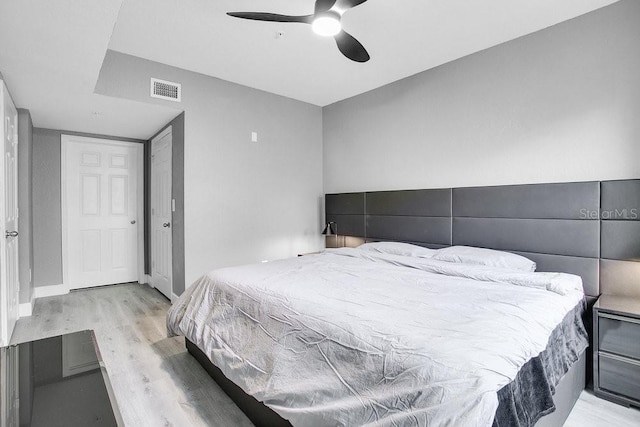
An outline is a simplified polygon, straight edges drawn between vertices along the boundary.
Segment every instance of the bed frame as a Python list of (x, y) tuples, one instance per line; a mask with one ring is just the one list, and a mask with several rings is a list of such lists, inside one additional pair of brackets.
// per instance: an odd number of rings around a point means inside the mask
[(256, 427), (291, 427), (291, 424), (274, 411), (265, 405), (246, 393), (238, 386), (226, 377), (218, 367), (214, 365), (202, 351), (193, 343), (185, 338), (187, 350), (203, 367), (220, 387), (246, 415)]
[[(186, 347), (189, 353), (197, 360), (220, 387), (246, 415), (256, 427), (291, 427), (290, 423), (274, 411), (245, 392), (222, 373), (194, 343), (186, 339)], [(585, 351), (578, 360), (565, 375), (556, 387), (556, 392), (553, 397), (556, 410), (552, 413), (543, 417), (536, 423), (536, 427), (558, 427), (563, 425), (579, 396), (585, 386), (585, 375), (587, 354), (590, 351)]]
[[(436, 248), (458, 245), (482, 247), (518, 253), (537, 262), (537, 271), (555, 271), (576, 274), (582, 277), (588, 304), (586, 328), (591, 333), (591, 306), (601, 293), (640, 296), (640, 263), (634, 261), (640, 260), (640, 180), (543, 184), (329, 194), (325, 196), (326, 220), (336, 222), (340, 235), (355, 237), (361, 241), (400, 241)], [(200, 363), (256, 426), (286, 426), (291, 425), (269, 408), (247, 395), (236, 385), (225, 377), (194, 344), (187, 340), (187, 349)], [(554, 399), (556, 410), (538, 421), (537, 426), (562, 426), (583, 389), (591, 371), (591, 353), (587, 349), (557, 385)]]

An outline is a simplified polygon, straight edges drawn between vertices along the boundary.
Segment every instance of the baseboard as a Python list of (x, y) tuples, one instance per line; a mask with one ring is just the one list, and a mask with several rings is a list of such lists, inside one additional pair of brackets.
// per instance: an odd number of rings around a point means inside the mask
[(23, 303), (19, 304), (19, 310), (18, 315), (19, 313), (19, 318), (28, 317), (32, 315), (32, 310), (33, 306), (31, 301), (27, 303)]
[(179, 296), (172, 292), (171, 295), (171, 303), (174, 303), (179, 297)]
[(25, 317), (29, 317), (32, 315), (34, 306), (35, 298), (35, 296), (32, 287), (31, 297), (30, 301), (26, 303), (23, 303), (19, 304), (19, 318)]
[(143, 275), (145, 281), (144, 283), (151, 285), (152, 281), (150, 280), (152, 280), (150, 275), (145, 274), (144, 277)]
[(58, 285), (54, 285), (35, 287), (33, 292), (34, 298), (40, 298), (53, 296), (64, 295), (69, 293), (69, 288), (63, 284)]

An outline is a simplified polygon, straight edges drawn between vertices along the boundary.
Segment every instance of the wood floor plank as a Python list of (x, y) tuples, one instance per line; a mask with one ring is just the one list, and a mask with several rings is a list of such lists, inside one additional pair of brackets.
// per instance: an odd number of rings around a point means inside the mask
[(631, 407), (627, 407), (596, 397), (591, 390), (584, 390), (569, 417), (565, 423), (565, 427), (605, 426), (620, 427), (636, 427), (640, 426), (640, 409)]
[[(221, 426), (253, 426), (250, 422), (193, 358), (186, 352), (183, 337), (166, 338), (165, 316), (170, 304), (162, 295), (147, 285), (124, 284), (74, 291), (67, 295), (37, 299), (31, 317), (19, 319), (12, 339), (12, 344), (93, 328), (124, 421), (127, 426)], [(588, 391), (584, 391), (564, 427), (635, 427), (640, 426), (640, 410), (621, 406), (598, 398)]]
[(32, 316), (18, 320), (12, 339), (12, 344), (43, 338), (86, 329), (93, 329), (125, 424), (130, 426), (253, 426), (250, 422), (193, 358), (186, 351), (183, 337), (167, 338), (165, 316), (170, 303), (156, 291), (146, 285), (125, 284), (75, 291), (67, 295), (38, 299), (35, 303)]

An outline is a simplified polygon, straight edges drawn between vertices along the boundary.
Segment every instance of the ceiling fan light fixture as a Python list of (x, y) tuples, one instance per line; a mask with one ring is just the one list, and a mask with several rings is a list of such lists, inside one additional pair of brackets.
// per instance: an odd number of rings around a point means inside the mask
[(312, 27), (313, 31), (317, 34), (321, 36), (329, 37), (337, 35), (342, 29), (339, 15), (331, 12), (327, 12), (319, 15), (313, 20)]
[(266, 12), (226, 12), (231, 17), (255, 21), (285, 23), (294, 23), (311, 24), (314, 32), (320, 36), (333, 38), (339, 51), (347, 58), (355, 62), (362, 63), (369, 61), (370, 57), (367, 51), (359, 41), (342, 28), (341, 19), (344, 13), (352, 8), (362, 4), (368, 0), (315, 0), (314, 10), (313, 14), (298, 16), (277, 14)]

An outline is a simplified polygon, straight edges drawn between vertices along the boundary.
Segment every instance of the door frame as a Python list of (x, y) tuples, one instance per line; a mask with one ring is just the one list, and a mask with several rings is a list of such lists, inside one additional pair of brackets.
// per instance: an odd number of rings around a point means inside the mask
[[(5, 97), (9, 100), (15, 112), (14, 117), (14, 122), (13, 135), (15, 139), (15, 154), (16, 180), (15, 184), (16, 202), (19, 196), (18, 191), (18, 174), (17, 170), (18, 164), (18, 117), (17, 110), (4, 81), (0, 77), (0, 120), (2, 120), (0, 127), (0, 133), (2, 158), (0, 160), (0, 184), (2, 187), (0, 190), (0, 239), (2, 239), (0, 246), (0, 346), (8, 346), (14, 329), (9, 330), (11, 301), (10, 284), (5, 282), (7, 265), (6, 265), (6, 241), (5, 232), (7, 231), (5, 222), (6, 210), (5, 198), (6, 198), (5, 178), (6, 174), (5, 155), (5, 134), (10, 121), (7, 116), (8, 112), (5, 109)], [(19, 298), (21, 285), (19, 281), (19, 248), (16, 275), (17, 284), (16, 295), (16, 302), (18, 306), (16, 308), (17, 319), (19, 319)], [(16, 216), (16, 230), (18, 229), (19, 219), (19, 210)]]
[(137, 241), (138, 283), (145, 283), (144, 264), (144, 201), (145, 197), (144, 188), (144, 144), (133, 142), (114, 139), (114, 140), (109, 139), (80, 136), (68, 134), (61, 134), (61, 203), (62, 257), (62, 268), (63, 286), (67, 293), (70, 289), (68, 278), (67, 213), (66, 183), (67, 147), (73, 142), (106, 144), (132, 147), (136, 149), (137, 209), (137, 216), (136, 220), (138, 224)]
[[(0, 125), (0, 151), (2, 155), (0, 159), (0, 237), (0, 245), (0, 346), (8, 346), (16, 323), (11, 324), (11, 309), (16, 308), (16, 322), (20, 317), (20, 279), (19, 275), (20, 267), (20, 241), (16, 241), (17, 246), (16, 277), (17, 284), (14, 295), (12, 295), (12, 285), (5, 281), (8, 277), (6, 261), (7, 261), (7, 241), (5, 235), (7, 231), (5, 219), (7, 214), (6, 197), (6, 184), (5, 180), (6, 174), (5, 152), (6, 146), (5, 133), (11, 129), (13, 131), (15, 164), (15, 183), (16, 221), (15, 230), (10, 231), (17, 231), (20, 220), (20, 213), (17, 206), (19, 194), (18, 179), (18, 112), (4, 80), (0, 79)], [(5, 111), (5, 99), (10, 105), (10, 111)], [(13, 297), (15, 296), (16, 307), (11, 306)], [(13, 127), (10, 126), (12, 121), (9, 115), (13, 118)]]
[(171, 281), (170, 286), (170, 294), (168, 297), (173, 304), (178, 297), (173, 291), (173, 234), (174, 225), (173, 222), (173, 216), (175, 205), (173, 194), (173, 127), (169, 125), (152, 139), (150, 143), (149, 154), (149, 164), (150, 172), (149, 176), (150, 182), (149, 189), (150, 193), (149, 202), (149, 220), (150, 224), (149, 241), (149, 250), (150, 254), (149, 261), (149, 282), (152, 287), (156, 288), (153, 278), (153, 236), (154, 234), (151, 228), (153, 225), (153, 215), (151, 210), (153, 205), (153, 190), (152, 192), (154, 178), (153, 157), (153, 153), (154, 143), (163, 138), (169, 133), (171, 136), (170, 146), (171, 154), (170, 159), (171, 181), (171, 196), (170, 194), (171, 205), (170, 209), (171, 215), (171, 226), (170, 230), (171, 236), (171, 249), (169, 267)]

